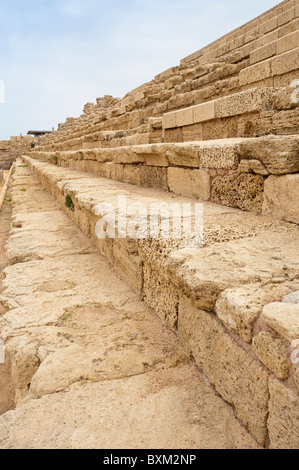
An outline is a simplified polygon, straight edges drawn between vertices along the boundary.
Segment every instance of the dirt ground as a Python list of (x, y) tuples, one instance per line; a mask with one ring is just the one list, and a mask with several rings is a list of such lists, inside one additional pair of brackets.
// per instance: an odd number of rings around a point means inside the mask
[[(3, 206), (0, 212), (0, 293), (3, 289), (2, 280), (3, 282), (3, 270), (8, 262), (6, 255), (4, 246), (9, 236), (10, 227), (11, 219), (11, 203), (10, 186), (7, 192)], [(9, 410), (14, 408), (14, 390), (11, 381), (10, 376), (7, 371), (5, 365), (0, 364), (0, 415), (4, 413)], [(6, 312), (3, 307), (0, 303), (0, 317)], [(0, 192), (2, 188), (2, 185), (0, 185)]]

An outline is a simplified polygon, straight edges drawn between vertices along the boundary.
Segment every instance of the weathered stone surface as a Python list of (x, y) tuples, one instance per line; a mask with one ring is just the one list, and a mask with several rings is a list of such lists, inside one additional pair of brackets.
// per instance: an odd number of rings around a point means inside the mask
[(213, 101), (205, 103), (193, 107), (193, 121), (195, 124), (198, 123), (211, 120), (215, 118), (215, 103), (216, 102)]
[(274, 105), (277, 110), (295, 109), (298, 105), (299, 107), (299, 102), (297, 102), (293, 99), (293, 95), (297, 97), (296, 88), (295, 86), (288, 86), (279, 89), (275, 92), (274, 93)]
[(275, 176), (273, 175), (266, 179), (264, 190), (264, 200), (262, 210), (263, 215), (269, 215), (299, 224), (299, 200), (298, 196), (299, 190), (299, 174), (292, 174), (294, 175)]
[(265, 306), (262, 313), (262, 317), (265, 323), (290, 342), (294, 340), (299, 339), (299, 304), (284, 303), (280, 302), (276, 302)]
[(288, 72), (299, 69), (298, 68), (298, 57), (299, 49), (297, 46), (297, 48), (273, 58), (272, 61), (272, 74), (275, 75), (281, 75)]
[(168, 181), (169, 189), (176, 194), (181, 195), (192, 198), (200, 199), (206, 201), (210, 199), (210, 177), (208, 172), (201, 170), (194, 170), (175, 168), (170, 167), (168, 170)]
[(240, 86), (243, 86), (255, 83), (255, 82), (259, 82), (268, 78), (272, 76), (271, 67), (271, 59), (269, 59), (262, 62), (253, 65), (243, 70), (241, 70), (239, 77), (240, 82)]
[(215, 101), (215, 118), (221, 118), (243, 114), (252, 112), (257, 111), (270, 109), (273, 101), (271, 89), (263, 87), (258, 87), (250, 90), (227, 96), (228, 97), (221, 98)]
[(241, 158), (255, 159), (260, 160), (269, 172), (278, 175), (290, 173), (295, 173), (299, 171), (299, 136), (266, 136), (255, 139), (245, 139), (239, 143), (239, 150)]
[(197, 364), (203, 371), (224, 399), (233, 404), (239, 417), (258, 441), (263, 444), (266, 434), (266, 427), (268, 392), (268, 379), (266, 373), (259, 364), (234, 342), (217, 320), (213, 314), (195, 308), (186, 297), (180, 298), (178, 332), (180, 338), (189, 348)]
[(169, 253), (168, 268), (171, 273), (173, 282), (180, 286), (184, 291), (188, 291), (199, 307), (205, 310), (214, 311), (216, 302), (221, 292), (232, 287), (242, 287), (249, 284), (260, 283), (262, 278), (264, 284), (287, 281), (296, 277), (298, 273), (297, 253), (298, 249), (298, 236), (285, 233), (280, 235), (267, 232), (267, 236), (263, 235), (230, 241), (205, 247), (198, 250), (194, 249), (187, 249)]
[(255, 322), (261, 313), (263, 308), (266, 304), (271, 302), (280, 301), (287, 292), (291, 292), (296, 288), (297, 284), (296, 282), (289, 282), (276, 284), (268, 284), (265, 286), (255, 284), (242, 287), (229, 289), (222, 292), (216, 304), (216, 313), (225, 326), (234, 332), (238, 333), (246, 342), (251, 342), (253, 335), (253, 327)]
[(245, 210), (253, 211), (258, 213), (262, 211), (263, 198), (264, 180), (263, 175), (258, 175), (243, 173), (235, 173), (235, 174), (224, 176), (219, 176), (213, 179), (212, 184), (212, 201), (221, 204)]
[(268, 170), (265, 167), (259, 160), (253, 159), (248, 160), (242, 159), (238, 168), (238, 172), (251, 173), (261, 174), (261, 175), (265, 176), (269, 176), (270, 174)]
[(239, 161), (238, 145), (239, 139), (223, 139), (223, 141), (217, 141), (219, 142), (212, 141), (210, 142), (206, 141), (204, 146), (200, 149), (199, 154), (200, 164), (200, 168), (215, 169), (237, 169)]
[[(299, 440), (299, 397), (293, 392), (275, 379), (270, 378), (269, 383), (270, 395), (268, 424), (271, 449), (297, 449)], [(288, 432), (291, 428), (292, 432)]]
[[(257, 448), (258, 446), (234, 417), (233, 411), (197, 376), (198, 372), (185, 366), (169, 370), (160, 371), (103, 383), (87, 383), (83, 380), (62, 392), (44, 396), (0, 417), (0, 449), (7, 449), (140, 449), (157, 448), (190, 449), (207, 448)], [(213, 416), (213, 426), (209, 416)], [(165, 434), (165, 429), (171, 430)]]
[(252, 65), (258, 62), (260, 62), (264, 60), (274, 56), (276, 53), (276, 44), (277, 43), (273, 42), (255, 50), (250, 54), (250, 64)]
[(291, 364), (289, 357), (289, 349), (283, 341), (274, 337), (268, 332), (262, 332), (253, 338), (253, 342), (252, 344), (253, 350), (256, 355), (276, 376), (281, 379), (285, 379), (289, 376), (289, 372)]
[(168, 278), (162, 274), (158, 275), (147, 262), (144, 267), (143, 276), (144, 274), (143, 292), (144, 300), (148, 305), (156, 310), (160, 318), (173, 330), (177, 330), (179, 296), (178, 291), (175, 286), (170, 283)]

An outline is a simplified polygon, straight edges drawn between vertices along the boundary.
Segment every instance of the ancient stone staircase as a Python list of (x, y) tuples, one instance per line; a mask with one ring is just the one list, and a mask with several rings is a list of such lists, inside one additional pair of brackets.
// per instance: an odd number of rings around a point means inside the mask
[[(17, 166), (15, 185), (15, 207), (22, 207), (24, 194), (38, 180), (87, 238), (81, 239), (80, 231), (70, 253), (73, 272), (66, 271), (72, 284), (79, 273), (78, 263), (86, 256), (80, 286), (89, 295), (93, 304), (100, 302), (92, 286), (96, 286), (95, 246), (136, 293), (177, 336), (187, 357), (191, 357), (224, 400), (232, 406), (238, 418), (261, 446), (298, 448), (299, 440), (299, 378), (296, 360), (296, 342), (299, 338), (298, 311), (299, 136), (298, 102), (294, 80), (298, 79), (298, 30), (299, 4), (293, 0), (286, 1), (235, 31), (181, 61), (180, 66), (172, 68), (120, 99), (107, 96), (85, 106), (83, 115), (79, 119), (69, 118), (56, 132), (41, 139), (41, 144), (23, 157), (23, 164)], [(20, 357), (20, 342), (24, 341), (24, 351), (29, 355), (30, 336), (20, 340), (20, 332), (32, 328), (52, 325), (61, 318), (70, 301), (59, 293), (59, 308), (52, 310), (58, 289), (39, 305), (37, 293), (34, 302), (28, 284), (19, 295), (13, 286), (14, 275), (24, 276), (25, 268), (37, 280), (46, 268), (25, 265), (40, 256), (44, 259), (68, 255), (68, 241), (48, 240), (45, 247), (31, 227), (33, 244), (24, 227), (17, 208), (15, 230), (8, 245), (8, 253), (13, 264), (6, 272), (6, 290), (1, 298), (10, 310), (0, 321), (2, 336), (9, 343), (8, 355), (16, 376), (25, 374), (25, 380), (16, 379), (21, 407), (2, 424), (6, 433), (11, 422), (38, 406), (32, 399), (52, 401), (51, 394), (68, 386), (60, 377), (69, 377), (72, 350), (63, 342), (51, 347), (48, 355), (35, 352), (46, 347), (47, 339), (42, 338), (30, 353), (32, 366), (28, 375)], [(108, 203), (117, 209), (119, 199), (125, 196), (128, 207), (141, 202), (146, 207), (201, 202), (203, 206), (203, 244), (199, 247), (171, 233), (169, 238), (145, 236), (136, 240), (129, 237), (99, 238), (96, 229), (99, 218), (96, 207)], [(103, 376), (87, 365), (89, 359), (83, 359), (71, 383), (77, 383), (82, 369), (87, 368), (86, 380), (101, 382)], [(38, 196), (31, 191), (24, 203), (26, 210), (40, 205), (48, 196), (39, 189)], [(87, 303), (80, 290), (73, 292), (72, 306)], [(57, 365), (56, 355), (61, 356), (62, 368), (55, 372)], [(206, 446), (200, 435), (194, 446)], [(35, 230), (44, 216), (36, 214)], [(88, 281), (88, 264), (94, 276)], [(32, 301), (34, 306), (28, 319), (28, 309)], [(74, 356), (80, 358), (85, 345)], [(27, 166), (22, 177), (20, 167)], [(52, 258), (51, 273), (56, 270)], [(46, 275), (44, 283), (52, 283)], [(193, 211), (190, 216), (191, 223), (195, 216)], [(150, 374), (156, 368), (150, 364)], [(76, 388), (69, 393), (79, 394)]]

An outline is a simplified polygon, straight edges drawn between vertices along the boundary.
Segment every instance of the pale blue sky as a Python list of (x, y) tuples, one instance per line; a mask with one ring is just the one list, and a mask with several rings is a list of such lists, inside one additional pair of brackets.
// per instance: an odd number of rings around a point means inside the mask
[(5, 84), (5, 103), (0, 103), (0, 140), (7, 139), (12, 135), (26, 134), (29, 129), (50, 129), (70, 116), (79, 117), (85, 103), (105, 94), (110, 94), (121, 97), (134, 88), (153, 79), (155, 75), (172, 66), (178, 65), (181, 58), (192, 53), (279, 3), (274, 0), (252, 0), (248, 2), (237, 0), (218, 1), (214, 0), (63, 0), (0, 0), (0, 78)]

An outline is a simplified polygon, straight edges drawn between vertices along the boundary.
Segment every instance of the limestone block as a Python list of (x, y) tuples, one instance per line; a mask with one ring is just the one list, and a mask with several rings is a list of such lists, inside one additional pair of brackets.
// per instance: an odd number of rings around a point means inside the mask
[(295, 340), (299, 339), (299, 304), (295, 304), (278, 302), (274, 302), (265, 306), (262, 312), (262, 318), (266, 324), (274, 330), (291, 343), (294, 339)]
[(198, 145), (190, 143), (176, 143), (170, 146), (169, 146), (166, 152), (169, 163), (169, 165), (178, 166), (184, 166), (188, 167), (199, 168), (199, 149)]
[(243, 287), (236, 287), (223, 291), (216, 302), (216, 313), (225, 326), (240, 336), (247, 342), (251, 342), (253, 335), (253, 330), (254, 324), (261, 313), (264, 306), (271, 302), (280, 301), (287, 294), (295, 290), (298, 284), (290, 283), (285, 283), (274, 285), (270, 283), (263, 287), (257, 284), (250, 284)]
[(289, 371), (291, 366), (291, 362), (289, 358), (289, 352), (288, 348), (284, 342), (276, 338), (271, 334), (267, 332), (262, 332), (253, 338), (253, 344), (252, 342), (253, 351), (256, 355), (265, 365), (269, 369), (280, 379), (286, 379), (289, 375)]
[(255, 50), (250, 54), (250, 64), (252, 65), (274, 56), (276, 53), (276, 44), (273, 42)]
[(215, 117), (220, 118), (232, 116), (258, 111), (270, 109), (272, 105), (273, 100), (271, 90), (267, 88), (263, 87), (258, 87), (251, 89), (216, 100), (215, 105)]
[(275, 109), (279, 110), (290, 109), (296, 108), (299, 104), (299, 103), (294, 102), (293, 98), (292, 100), (292, 95), (295, 90), (295, 88), (290, 86), (286, 86), (286, 87), (278, 89), (274, 94), (274, 103)]
[(278, 26), (281, 26), (286, 23), (290, 21), (295, 18), (295, 8), (291, 8), (280, 15), (278, 17)]
[(260, 25), (259, 30), (262, 35), (264, 35), (271, 31), (272, 31), (277, 28), (278, 24), (277, 16), (265, 22)]
[(238, 143), (230, 144), (226, 141), (224, 139), (222, 143), (212, 143), (212, 141), (210, 145), (205, 145), (200, 148), (199, 152), (200, 164), (200, 168), (219, 169), (237, 169), (239, 161)]
[(242, 159), (238, 168), (238, 172), (251, 173), (262, 174), (260, 175), (266, 176), (270, 175), (270, 174), (263, 164), (258, 160), (255, 159), (247, 160)]
[(177, 127), (181, 127), (186, 126), (193, 124), (193, 110), (191, 106), (190, 108), (184, 109), (176, 112), (176, 123)]
[(266, 435), (266, 424), (268, 395), (267, 374), (255, 359), (248, 354), (234, 342), (214, 315), (205, 311), (195, 308), (187, 297), (181, 297), (179, 305), (178, 330), (179, 337), (189, 349), (195, 359), (196, 363), (208, 378), (221, 396), (235, 407), (237, 415), (248, 428), (253, 436), (257, 439), (259, 443), (263, 443)]
[(271, 449), (297, 449), (299, 440), (299, 397), (295, 393), (270, 376), (269, 383), (270, 396), (269, 407), (269, 412), (268, 425)]
[(211, 120), (215, 118), (215, 101), (209, 101), (211, 102), (203, 103), (201, 104), (193, 107), (193, 116), (194, 122), (195, 124), (201, 122)]
[(141, 183), (139, 184), (143, 187), (150, 188), (162, 189), (160, 190), (168, 191), (167, 176), (167, 168), (156, 167), (146, 166), (140, 166), (140, 179)]
[(177, 329), (179, 296), (175, 287), (163, 273), (151, 268), (146, 261), (143, 270), (144, 281), (143, 288), (144, 301), (157, 312), (159, 316), (171, 329), (175, 330)]
[(243, 86), (263, 80), (272, 76), (271, 69), (271, 60), (273, 59), (268, 59), (268, 60), (258, 63), (240, 71), (239, 78), (240, 86)]
[(278, 56), (272, 59), (272, 75), (281, 75), (294, 70), (297, 70), (298, 68), (299, 46), (297, 48), (285, 53)]
[(177, 127), (176, 120), (176, 113), (174, 112), (170, 112), (172, 113), (167, 113), (163, 115), (162, 120), (162, 128), (164, 129), (168, 129)]
[(262, 210), (263, 197), (264, 179), (262, 175), (258, 175), (246, 173), (234, 173), (234, 174), (222, 176), (218, 176), (212, 180), (212, 201), (224, 205), (231, 207), (235, 207), (244, 210), (252, 211), (260, 213)]
[(208, 172), (201, 170), (196, 170), (177, 168), (170, 167), (168, 170), (168, 181), (169, 189), (176, 194), (192, 198), (201, 199), (207, 202), (210, 198), (210, 177)]
[(292, 174), (294, 175), (275, 176), (273, 175), (266, 179), (264, 191), (264, 200), (262, 210), (263, 215), (269, 215), (299, 224), (299, 200), (298, 196), (299, 192), (299, 174)]
[(299, 41), (299, 31), (296, 31), (278, 40), (276, 44), (277, 48), (277, 55), (281, 54), (290, 50), (294, 49), (298, 47)]
[(261, 138), (251, 139), (245, 139), (239, 143), (239, 150), (241, 158), (256, 159), (260, 160), (269, 172), (278, 175), (291, 173), (295, 173), (299, 171), (299, 136), (266, 136)]
[(210, 140), (215, 139), (215, 135), (219, 138), (236, 138), (238, 130), (237, 123), (237, 118), (234, 116), (224, 119), (218, 119), (207, 121), (203, 123), (203, 136), (204, 140)]

